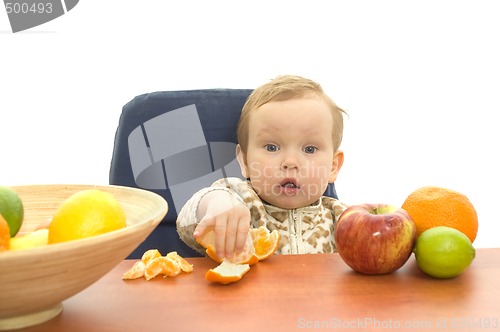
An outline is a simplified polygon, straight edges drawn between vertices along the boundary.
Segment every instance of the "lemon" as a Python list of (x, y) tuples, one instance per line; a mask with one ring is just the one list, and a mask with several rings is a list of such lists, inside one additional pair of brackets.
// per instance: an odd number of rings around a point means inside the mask
[(17, 234), (22, 224), (23, 219), (24, 215), (24, 210), (22, 202), (20, 198), (16, 192), (12, 189), (4, 186), (0, 186), (0, 213), (4, 218), (6, 220), (10, 230), (10, 236), (13, 237)]
[(105, 192), (98, 189), (87, 189), (78, 192), (66, 199), (58, 209), (53, 217), (49, 227), (48, 243), (56, 243), (85, 238), (101, 234), (126, 227), (126, 216), (120, 204), (111, 193)]
[(37, 247), (44, 246), (48, 244), (48, 229), (40, 229), (17, 237), (11, 238), (10, 243), (10, 250), (14, 250), (27, 249)]
[(450, 278), (455, 277), (463, 273), (469, 266), (472, 262), (475, 256), (475, 250), (469, 238), (463, 233), (453, 228), (444, 226), (437, 226), (429, 229), (423, 232), (417, 239), (414, 252), (417, 263), (420, 269), (425, 273), (433, 277), (440, 278)]

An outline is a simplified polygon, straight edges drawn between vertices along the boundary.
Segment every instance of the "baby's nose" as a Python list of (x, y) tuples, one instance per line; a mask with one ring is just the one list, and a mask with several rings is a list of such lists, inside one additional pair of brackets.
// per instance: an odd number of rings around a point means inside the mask
[(288, 153), (290, 154), (286, 154), (283, 160), (281, 165), (283, 169), (297, 168), (299, 167), (299, 163), (298, 158), (292, 153)]

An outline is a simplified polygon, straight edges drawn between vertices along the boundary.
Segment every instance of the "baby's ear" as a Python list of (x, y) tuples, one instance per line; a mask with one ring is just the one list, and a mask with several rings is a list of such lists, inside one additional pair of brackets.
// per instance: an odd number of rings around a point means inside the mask
[(243, 177), (248, 179), (250, 177), (248, 169), (246, 156), (242, 150), (240, 145), (238, 144), (237, 143), (236, 150), (236, 154), (237, 160), (240, 166), (241, 172)]
[(338, 174), (343, 164), (344, 160), (344, 155), (343, 151), (339, 150), (337, 150), (334, 155), (332, 166), (329, 179), (329, 183), (332, 183), (336, 181), (337, 177)]

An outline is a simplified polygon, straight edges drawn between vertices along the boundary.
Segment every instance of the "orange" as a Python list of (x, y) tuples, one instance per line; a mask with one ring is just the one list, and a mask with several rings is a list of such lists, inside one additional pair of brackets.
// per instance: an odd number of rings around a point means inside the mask
[(409, 195), (403, 203), (402, 208), (408, 212), (415, 224), (418, 236), (428, 229), (439, 226), (444, 226), (454, 228), (465, 234), (470, 239), (471, 243), (475, 240), (478, 229), (478, 218), (477, 213), (473, 205), (465, 195), (456, 191), (450, 189), (434, 186), (426, 186), (416, 190)]
[(4, 219), (2, 215), (0, 215), (0, 252), (3, 251), (8, 250), (10, 246), (10, 231), (9, 226), (5, 219)]
[(166, 256), (162, 256), (160, 252), (156, 249), (150, 249), (145, 252), (139, 261), (135, 262), (131, 268), (122, 275), (122, 279), (126, 280), (129, 279), (135, 279), (143, 277), (147, 280), (150, 280), (161, 274), (166, 277), (174, 277), (178, 275), (182, 272), (193, 272), (193, 265), (190, 264), (175, 251), (169, 252)]
[(88, 189), (77, 192), (65, 200), (57, 210), (53, 217), (49, 227), (49, 243), (55, 243), (84, 238), (94, 236), (126, 227), (126, 217), (121, 205), (111, 193), (105, 192), (98, 189)]
[[(278, 248), (280, 236), (277, 230), (271, 232), (263, 226), (249, 230), (246, 242), (242, 251), (233, 257), (224, 260), (236, 264), (247, 264), (252, 265), (272, 255)], [(217, 256), (215, 249), (215, 231), (213, 227), (211, 227), (204, 232), (196, 241), (206, 249), (206, 254), (215, 261), (221, 263), (223, 259)]]
[(223, 261), (221, 264), (214, 268), (207, 271), (205, 275), (205, 279), (209, 281), (223, 284), (227, 284), (231, 283), (236, 282), (242, 279), (243, 275), (247, 273), (250, 269), (250, 264), (238, 264), (232, 263), (228, 261)]

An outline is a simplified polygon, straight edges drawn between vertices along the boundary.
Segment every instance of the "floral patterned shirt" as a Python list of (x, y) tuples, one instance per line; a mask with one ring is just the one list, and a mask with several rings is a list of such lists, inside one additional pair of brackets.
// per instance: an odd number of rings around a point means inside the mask
[(224, 178), (215, 182), (209, 187), (200, 190), (191, 197), (179, 213), (177, 221), (177, 230), (181, 239), (188, 245), (201, 253), (206, 251), (196, 241), (192, 235), (198, 222), (196, 215), (198, 205), (202, 197), (209, 192), (215, 190), (224, 190), (230, 193), (238, 200), (245, 204), (251, 212), (251, 227), (256, 228), (263, 225), (271, 231), (276, 229), (280, 234), (280, 243), (276, 254), (332, 253), (336, 251), (335, 241), (333, 236), (338, 217), (348, 207), (336, 199), (324, 196), (314, 203), (305, 207), (294, 209), (285, 209), (276, 207), (263, 202), (252, 188), (250, 182), (236, 178)]

